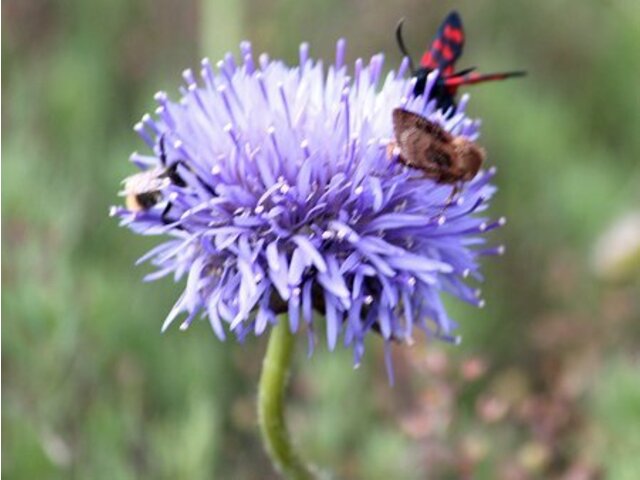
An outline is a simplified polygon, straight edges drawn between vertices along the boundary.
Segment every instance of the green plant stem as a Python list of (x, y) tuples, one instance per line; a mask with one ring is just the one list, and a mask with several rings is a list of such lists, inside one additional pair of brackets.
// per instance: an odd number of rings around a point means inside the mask
[(286, 426), (284, 412), (284, 397), (286, 384), (288, 379), (290, 362), (293, 355), (295, 337), (290, 331), (286, 317), (280, 317), (277, 325), (271, 329), (268, 345), (263, 364), (258, 393), (258, 415), (262, 438), (267, 452), (275, 468), (288, 479), (299, 480), (313, 479), (314, 475), (300, 458), (292, 445)]

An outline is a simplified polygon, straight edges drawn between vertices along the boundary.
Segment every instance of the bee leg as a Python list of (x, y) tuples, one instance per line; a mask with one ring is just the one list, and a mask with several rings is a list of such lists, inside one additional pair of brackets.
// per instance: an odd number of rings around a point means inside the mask
[(193, 173), (196, 178), (202, 187), (209, 193), (213, 196), (215, 196), (215, 192), (211, 186), (209, 185), (196, 174), (191, 167), (188, 166), (185, 161), (180, 159), (175, 161), (172, 165), (168, 167), (166, 175), (170, 178), (173, 184), (179, 187), (184, 187), (187, 185), (185, 181), (179, 174), (177, 171), (178, 166), (182, 165), (186, 169)]
[[(208, 184), (187, 165), (186, 164), (183, 160), (179, 160), (175, 163), (177, 164), (182, 164), (184, 168), (188, 169), (191, 173), (193, 173), (196, 178), (200, 184), (207, 192), (213, 196), (215, 196), (215, 192), (212, 187)], [(180, 186), (186, 185), (187, 184), (183, 181), (185, 180), (179, 179), (182, 181), (183, 185), (176, 183)]]
[[(173, 206), (171, 202), (167, 202), (167, 204), (163, 211), (161, 215), (161, 219), (164, 225), (168, 225), (173, 223), (177, 221), (179, 219), (177, 218), (170, 218), (168, 215), (171, 210)], [(184, 226), (177, 224), (179, 225), (175, 225), (172, 227), (178, 230), (184, 230)]]
[(204, 188), (213, 195), (215, 194), (212, 188), (208, 185), (188, 166), (184, 160), (180, 159), (177, 160), (170, 165), (167, 164), (167, 156), (165, 146), (165, 135), (161, 134), (159, 141), (159, 147), (160, 153), (159, 158), (163, 166), (167, 167), (166, 176), (171, 179), (172, 183), (180, 187), (186, 186), (186, 182), (182, 178), (177, 171), (178, 166), (182, 165), (186, 169), (193, 173)]
[(216, 196), (215, 192), (212, 187), (207, 184), (199, 177), (198, 178), (197, 176), (198, 180), (204, 189), (208, 191), (212, 196)]
[(172, 165), (167, 168), (165, 175), (167, 177), (170, 179), (172, 184), (181, 187), (185, 187), (186, 183), (182, 177), (178, 174), (177, 170), (178, 166), (182, 164), (186, 169), (187, 167), (182, 160), (176, 160)]
[(173, 222), (168, 216), (169, 213), (172, 207), (172, 203), (169, 201), (165, 207), (161, 215), (161, 219), (164, 224), (169, 224)]

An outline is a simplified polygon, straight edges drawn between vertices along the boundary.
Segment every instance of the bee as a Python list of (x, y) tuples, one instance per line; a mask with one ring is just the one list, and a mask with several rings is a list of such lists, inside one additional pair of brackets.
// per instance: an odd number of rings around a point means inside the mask
[[(163, 197), (163, 190), (172, 184), (181, 187), (185, 187), (186, 183), (182, 177), (178, 174), (177, 169), (184, 161), (178, 160), (168, 166), (163, 135), (159, 142), (160, 154), (159, 158), (162, 165), (130, 176), (123, 181), (124, 188), (120, 195), (125, 196), (125, 202), (126, 206), (130, 211), (135, 212), (145, 211), (149, 210), (159, 203)], [(161, 216), (164, 223), (169, 223), (168, 214), (172, 206), (171, 202), (168, 202)]]
[(455, 64), (462, 54), (465, 38), (461, 16), (455, 11), (451, 11), (441, 24), (434, 39), (421, 58), (419, 68), (415, 67), (402, 38), (402, 31), (403, 19), (398, 24), (396, 30), (396, 38), (400, 49), (404, 56), (408, 58), (411, 72), (416, 79), (413, 95), (422, 95), (425, 90), (427, 75), (438, 68), (440, 74), (429, 94), (431, 99), (436, 99), (438, 109), (445, 111), (455, 105), (455, 97), (458, 89), (462, 86), (506, 79), (526, 75), (525, 71), (517, 71), (483, 74), (474, 72), (475, 68), (469, 68), (455, 72)]
[(394, 150), (398, 150), (398, 160), (405, 165), (418, 169), (437, 183), (448, 184), (454, 184), (452, 198), (460, 188), (461, 183), (469, 181), (475, 177), (481, 167), (486, 155), (483, 149), (473, 142), (461, 136), (454, 136), (435, 123), (418, 114), (397, 107), (392, 114), (392, 119), (395, 137)]

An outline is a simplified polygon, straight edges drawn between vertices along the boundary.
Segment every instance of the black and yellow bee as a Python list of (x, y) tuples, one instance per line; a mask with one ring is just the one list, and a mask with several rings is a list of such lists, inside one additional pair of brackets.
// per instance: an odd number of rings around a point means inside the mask
[[(182, 160), (178, 160), (168, 165), (164, 141), (164, 135), (159, 140), (160, 153), (159, 157), (161, 165), (130, 176), (123, 181), (124, 188), (120, 195), (125, 197), (125, 204), (128, 209), (133, 212), (147, 211), (159, 203), (163, 197), (163, 190), (170, 185), (174, 185), (180, 187), (185, 187), (186, 183), (182, 177), (177, 173), (178, 166), (184, 163)], [(167, 216), (172, 207), (171, 202), (168, 202), (161, 216), (164, 223), (170, 223)]]

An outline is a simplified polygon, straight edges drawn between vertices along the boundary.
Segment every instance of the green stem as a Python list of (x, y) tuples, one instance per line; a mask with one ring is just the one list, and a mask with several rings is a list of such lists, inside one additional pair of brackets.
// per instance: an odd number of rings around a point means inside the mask
[(281, 316), (277, 325), (272, 328), (263, 364), (259, 387), (258, 400), (258, 415), (262, 438), (268, 454), (276, 469), (288, 479), (300, 480), (313, 479), (314, 475), (300, 458), (294, 448), (287, 430), (284, 415), (284, 395), (289, 372), (289, 367), (293, 352), (295, 339), (289, 328), (286, 316)]

